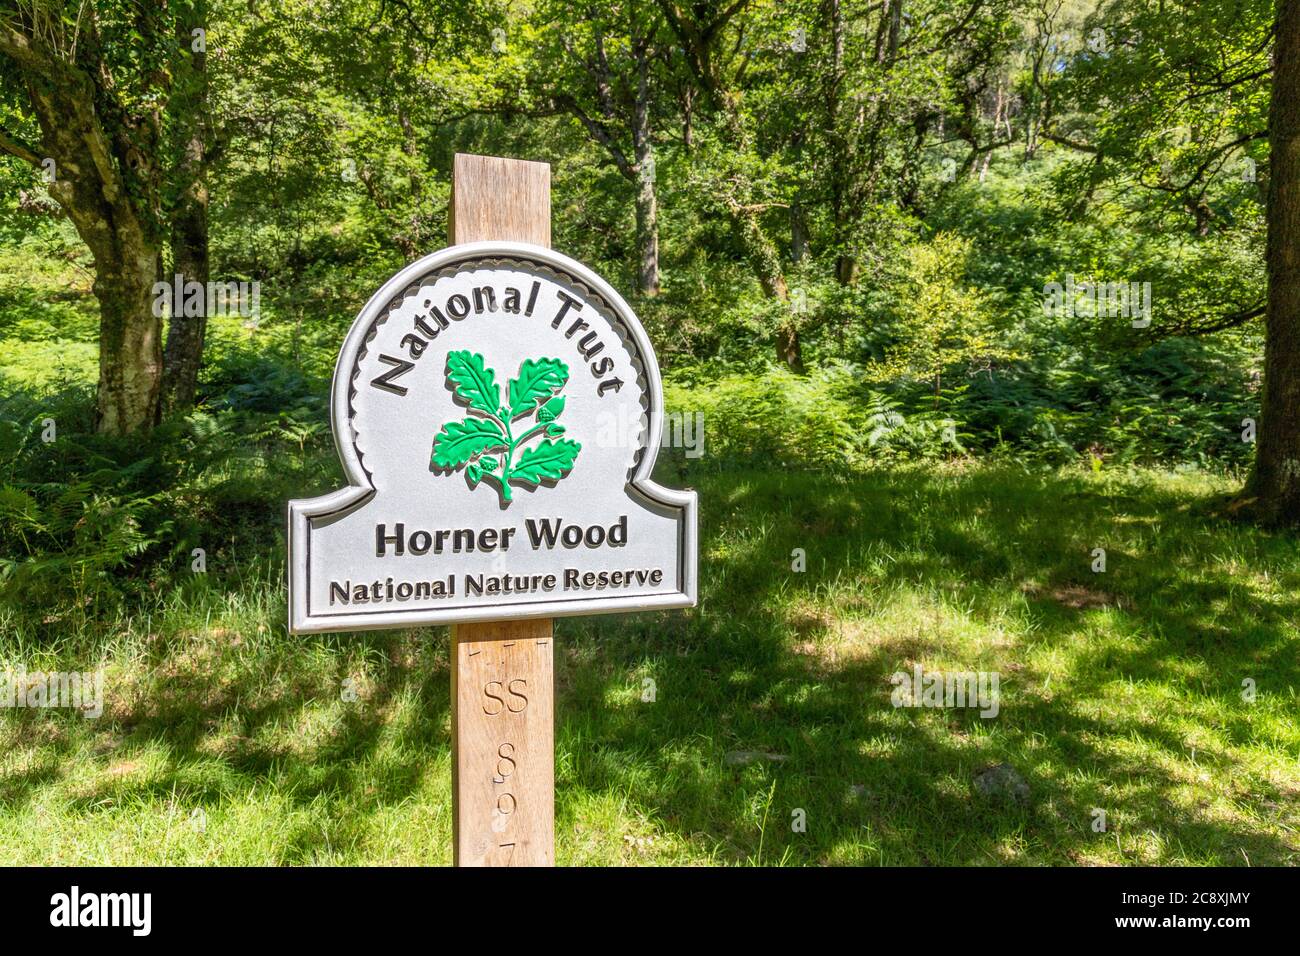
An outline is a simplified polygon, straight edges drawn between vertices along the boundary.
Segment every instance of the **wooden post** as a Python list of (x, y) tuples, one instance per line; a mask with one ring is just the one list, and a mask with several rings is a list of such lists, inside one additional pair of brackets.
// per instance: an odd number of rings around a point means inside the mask
[[(554, 866), (554, 764), (553, 631), (551, 619), (453, 625), (451, 635), (454, 865), (459, 866)], [(550, 168), (548, 164), (472, 155), (454, 156), (449, 224), (451, 245), (484, 240), (522, 241), (550, 247)]]

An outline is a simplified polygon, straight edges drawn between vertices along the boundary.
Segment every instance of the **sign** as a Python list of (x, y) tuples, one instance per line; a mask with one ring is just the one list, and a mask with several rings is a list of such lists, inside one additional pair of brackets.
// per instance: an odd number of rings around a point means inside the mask
[(341, 349), (332, 385), (331, 415), (334, 436), (349, 486), (324, 497), (289, 502), (289, 627), (297, 633), (529, 618), (692, 606), (696, 600), (696, 495), (659, 486), (651, 480), (663, 426), (662, 388), (653, 348), (636, 316), (617, 292), (585, 266), (548, 248), (521, 242), (477, 242), (449, 247), (415, 262), (393, 277), (361, 310)]

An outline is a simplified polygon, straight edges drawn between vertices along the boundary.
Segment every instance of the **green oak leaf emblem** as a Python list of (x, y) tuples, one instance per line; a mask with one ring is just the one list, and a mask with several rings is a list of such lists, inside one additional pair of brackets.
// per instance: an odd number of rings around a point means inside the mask
[[(430, 470), (451, 472), (464, 468), (471, 489), (491, 478), (505, 504), (512, 501), (511, 481), (536, 486), (545, 481), (559, 481), (573, 468), (581, 445), (562, 436), (566, 428), (556, 421), (565, 408), (565, 397), (559, 394), (569, 379), (569, 366), (555, 358), (526, 359), (506, 388), (507, 405), (503, 405), (494, 370), (487, 367), (481, 354), (460, 350), (447, 354), (446, 378), (457, 402), (466, 406), (470, 414), (462, 420), (446, 422), (434, 439)], [(544, 434), (538, 443), (524, 447), (525, 443)]]

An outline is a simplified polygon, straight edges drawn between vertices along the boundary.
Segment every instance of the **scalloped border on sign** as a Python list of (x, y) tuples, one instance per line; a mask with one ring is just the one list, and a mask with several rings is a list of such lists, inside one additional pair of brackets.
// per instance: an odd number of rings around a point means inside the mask
[[(628, 469), (629, 478), (634, 472), (647, 447), (650, 432), (649, 415), (651, 403), (649, 378), (646, 373), (645, 357), (640, 353), (634, 334), (616, 308), (596, 289), (566, 272), (558, 271), (550, 265), (533, 257), (503, 256), (494, 258), (478, 257), (472, 260), (460, 259), (423, 273), (410, 283), (381, 310), (367, 326), (347, 381), (348, 434), (356, 452), (358, 463), (370, 482), (374, 474), (365, 464), (365, 453), (357, 439), (361, 432), (354, 423), (357, 382), (361, 372), (361, 362), (368, 353), (368, 346), (393, 313), (423, 288), (460, 273), (485, 269), (517, 267), (531, 270), (567, 288), (586, 301), (594, 303), (608, 321), (637, 376), (636, 385), (640, 392), (641, 419)], [(341, 364), (336, 368), (335, 381), (345, 370)]]
[[(486, 241), (449, 247), (412, 263), (390, 278), (369, 300), (353, 322), (341, 348), (331, 387), (331, 422), (336, 448), (350, 485), (325, 496), (288, 502), (288, 621), (290, 633), (313, 633), (494, 620), (507, 620), (688, 607), (697, 604), (697, 495), (692, 491), (668, 489), (650, 479), (657, 457), (664, 416), (662, 384), (655, 353), (642, 325), (628, 304), (611, 286), (583, 264), (547, 248), (526, 243)], [(583, 291), (586, 299), (599, 301), (628, 352), (641, 380), (643, 425), (625, 487), (650, 505), (680, 511), (677, 559), (679, 590), (662, 594), (561, 599), (490, 607), (444, 608), (369, 613), (362, 620), (355, 614), (310, 614), (310, 538), (312, 521), (343, 516), (375, 495), (371, 474), (365, 467), (353, 423), (353, 381), (366, 346), (394, 308), (437, 273), (455, 272), (463, 265), (495, 267), (512, 263), (535, 268)]]

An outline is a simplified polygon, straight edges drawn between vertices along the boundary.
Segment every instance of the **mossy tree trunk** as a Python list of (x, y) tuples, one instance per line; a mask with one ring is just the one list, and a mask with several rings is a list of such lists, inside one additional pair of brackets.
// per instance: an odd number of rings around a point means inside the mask
[[(161, 321), (154, 313), (153, 289), (160, 263), (158, 148), (161, 124), (160, 112), (167, 80), (164, 68), (142, 74), (142, 86), (160, 91), (157, 99), (139, 97), (134, 108), (125, 107), (103, 42), (92, 10), (80, 20), (75, 44), (61, 33), (74, 21), (55, 11), (33, 10), (0, 24), (0, 54), (15, 76), (40, 133), (40, 141), (30, 145), (7, 133), (0, 134), (0, 149), (41, 169), (54, 168), (48, 192), (64, 209), (93, 256), (95, 275), (93, 290), (100, 307), (100, 356), (96, 422), (101, 434), (124, 435), (151, 428), (158, 422), (162, 379)], [(141, 5), (135, 27), (141, 37), (154, 35), (162, 26), (160, 10)]]
[(1268, 288), (1263, 402), (1255, 466), (1249, 489), (1264, 520), (1300, 526), (1300, 0), (1282, 0), (1277, 12), (1273, 86), (1270, 113), (1270, 169), (1267, 205), (1268, 236), (1266, 253)]
[[(171, 252), (173, 273), (180, 275), (183, 283), (194, 282), (206, 290), (209, 274), (207, 163), (207, 120), (208, 108), (205, 36), (194, 37), (193, 30), (206, 30), (206, 0), (196, 0), (176, 22), (177, 44), (189, 53), (181, 59), (168, 108), (173, 128), (173, 172), (177, 191), (172, 212)], [(177, 303), (173, 305), (164, 354), (163, 405), (166, 412), (183, 411), (194, 405), (208, 319), (206, 307), (197, 315), (186, 316)]]

